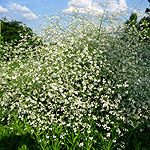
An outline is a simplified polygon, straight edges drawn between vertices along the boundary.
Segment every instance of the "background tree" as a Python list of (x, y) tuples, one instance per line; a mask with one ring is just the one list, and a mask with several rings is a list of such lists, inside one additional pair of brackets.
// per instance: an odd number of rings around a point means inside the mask
[(126, 38), (124, 39), (128, 40), (129, 36), (131, 38), (138, 38), (140, 42), (150, 42), (150, 18), (149, 16), (145, 16), (138, 22), (137, 20), (138, 18), (136, 13), (132, 13), (130, 17), (125, 23), (125, 34), (128, 35), (124, 37), (128, 37)]
[(143, 17), (138, 23), (137, 25), (137, 29), (140, 34), (140, 40), (147, 42), (150, 42), (150, 18), (148, 15), (147, 17)]
[[(150, 13), (150, 9), (148, 8), (147, 7), (145, 12), (147, 13)], [(150, 3), (150, 0), (147, 1)]]
[[(13, 58), (16, 55), (22, 55), (27, 56), (29, 53), (28, 54), (25, 52), (34, 51), (37, 47), (38, 46), (42, 45), (42, 41), (33, 31), (30, 27), (28, 27), (21, 22), (19, 21), (9, 21), (5, 18), (3, 18), (0, 20), (2, 23), (1, 30), (1, 34), (3, 38), (3, 44), (2, 42), (3, 47), (9, 47), (9, 49), (3, 48), (0, 53), (1, 58), (4, 57), (5, 57), (5, 59), (9, 60), (9, 58)], [(22, 50), (21, 54), (20, 51), (20, 47)]]
[[(2, 24), (1, 31), (1, 35), (2, 35), (4, 39), (4, 43), (7, 43), (5, 42), (9, 43), (13, 41), (15, 41), (14, 45), (15, 44), (18, 44), (19, 40), (21, 40), (24, 36), (28, 34), (28, 37), (32, 37), (36, 35), (35, 34), (32, 30), (32, 29), (23, 24), (21, 23), (23, 22), (17, 21), (9, 21), (5, 18), (2, 18), (1, 20)], [(28, 38), (28, 43), (30, 40), (30, 38)]]
[(126, 26), (127, 24), (128, 28), (131, 27), (132, 27), (137, 24), (137, 14), (136, 13), (132, 13), (130, 17), (125, 23)]

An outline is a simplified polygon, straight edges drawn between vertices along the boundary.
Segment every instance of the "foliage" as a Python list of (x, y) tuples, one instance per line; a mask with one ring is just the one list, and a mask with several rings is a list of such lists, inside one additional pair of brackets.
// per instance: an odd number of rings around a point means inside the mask
[(150, 17), (149, 16), (147, 17), (143, 17), (139, 22), (137, 26), (138, 31), (142, 32), (141, 33), (142, 40), (145, 41), (150, 42)]
[[(103, 13), (105, 14), (95, 16), (75, 14), (71, 15), (64, 14), (47, 19), (49, 24), (42, 29), (45, 35), (45, 41), (50, 41), (45, 43), (40, 47), (36, 46), (35, 51), (31, 49), (27, 59), (22, 59), (21, 52), (9, 62), (1, 61), (0, 66), (1, 71), (0, 74), (0, 89), (1, 87), (0, 98), (1, 124), (9, 126), (18, 119), (19, 121), (24, 123), (24, 130), (35, 136), (41, 149), (124, 149), (128, 146), (126, 134), (130, 132), (131, 129), (135, 130), (143, 124), (145, 124), (149, 127), (149, 100), (150, 73), (148, 61), (143, 61), (139, 55), (142, 50), (148, 51), (149, 47), (146, 42), (142, 43), (136, 38), (131, 38), (127, 33), (128, 41), (122, 38), (121, 32), (124, 27), (119, 14), (113, 14)], [(28, 38), (25, 36), (19, 45), (23, 45)], [(13, 51), (17, 53), (20, 47), (13, 47)], [(10, 49), (9, 46), (3, 49)], [(147, 147), (147, 143), (143, 146)]]
[(150, 42), (149, 40), (150, 38), (150, 18), (149, 16), (145, 17), (143, 17), (138, 23), (137, 19), (137, 15), (136, 13), (132, 13), (129, 19), (125, 22), (126, 28), (125, 27), (125, 32), (130, 35), (130, 37), (136, 38), (134, 37), (138, 36), (139, 40), (142, 42)]
[(150, 16), (144, 17), (138, 21), (137, 14), (133, 13), (134, 14), (131, 14), (130, 18), (125, 22), (125, 26), (124, 31), (121, 37), (125, 42), (129, 42), (134, 46), (138, 46), (141, 48), (136, 51), (138, 54), (138, 56), (143, 63), (145, 62), (145, 64), (149, 65), (150, 55), (149, 45), (150, 41)]
[[(30, 55), (31, 48), (34, 52), (34, 49), (39, 46), (42, 45), (42, 40), (33, 32), (31, 28), (27, 27), (27, 26), (22, 24), (22, 22), (16, 21), (9, 21), (5, 18), (4, 18), (1, 20), (2, 24), (2, 29), (1, 31), (3, 39), (3, 42), (1, 46), (2, 48), (0, 52), (1, 57), (0, 58), (0, 59), (5, 60), (9, 60), (14, 58), (15, 57), (20, 57), (18, 56), (24, 57), (28, 57), (28, 55)], [(9, 46), (9, 50), (8, 48)], [(17, 51), (14, 51), (15, 50)]]
[(14, 45), (15, 45), (19, 44), (19, 40), (24, 38), (22, 37), (25, 36), (27, 34), (32, 37), (34, 34), (31, 28), (28, 27), (22, 24), (22, 22), (16, 21), (9, 21), (5, 18), (2, 18), (1, 21), (2, 23), (2, 27), (1, 32), (4, 39), (4, 43), (12, 43), (10, 42), (15, 41)]

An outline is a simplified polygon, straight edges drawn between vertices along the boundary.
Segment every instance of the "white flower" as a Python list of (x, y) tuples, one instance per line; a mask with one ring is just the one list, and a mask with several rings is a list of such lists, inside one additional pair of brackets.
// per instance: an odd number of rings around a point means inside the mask
[(89, 130), (86, 132), (89, 134), (92, 132)]
[(109, 137), (110, 137), (111, 134), (109, 133), (108, 132), (106, 136)]
[(93, 138), (93, 137), (89, 137), (89, 138), (92, 142)]
[(83, 147), (84, 143), (83, 142), (79, 144), (79, 147)]
[(13, 81), (14, 80), (18, 78), (15, 76), (12, 77)]
[(46, 136), (47, 139), (49, 139), (49, 136)]
[(35, 80), (39, 80), (39, 77), (36, 77)]

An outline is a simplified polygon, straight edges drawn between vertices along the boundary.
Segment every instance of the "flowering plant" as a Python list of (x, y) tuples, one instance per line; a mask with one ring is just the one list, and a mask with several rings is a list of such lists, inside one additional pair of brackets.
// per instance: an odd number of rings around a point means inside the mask
[[(127, 42), (119, 35), (123, 30), (123, 25), (120, 16), (106, 13), (97, 16), (83, 15), (77, 13), (73, 15), (65, 15), (56, 16), (51, 18), (47, 17), (49, 24), (43, 28), (44, 42), (43, 47), (37, 47), (35, 52), (30, 50), (30, 54), (25, 60), (20, 57), (14, 57), (10, 62), (1, 62), (0, 66), (1, 70), (0, 77), (1, 80), (0, 85), (1, 90), (0, 97), (0, 107), (2, 114), (1, 121), (7, 119), (8, 125), (15, 114), (21, 121), (26, 120), (27, 124), (34, 128), (40, 127), (40, 132), (46, 130), (53, 130), (56, 124), (63, 127), (61, 131), (60, 138), (64, 141), (66, 136), (72, 129), (75, 135), (82, 134), (88, 134), (90, 139), (93, 139), (91, 133), (96, 132), (100, 132), (104, 140), (109, 141), (110, 136), (113, 140), (112, 143), (116, 144), (117, 137), (123, 136), (128, 129), (128, 125), (134, 127), (148, 119), (149, 111), (149, 97), (148, 93), (149, 81), (149, 71), (146, 65), (139, 56), (139, 52), (143, 49), (147, 49), (145, 44), (133, 42)], [(19, 45), (14, 49), (22, 51)], [(80, 147), (84, 145), (81, 139)], [(92, 126), (96, 126), (93, 132)], [(53, 135), (54, 141), (57, 137)], [(9, 49), (12, 47), (6, 47)]]

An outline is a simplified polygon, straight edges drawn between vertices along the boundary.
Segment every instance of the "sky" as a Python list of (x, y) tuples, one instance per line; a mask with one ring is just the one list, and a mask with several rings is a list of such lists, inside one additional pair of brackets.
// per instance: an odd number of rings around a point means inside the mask
[(135, 11), (135, 9), (139, 9), (145, 11), (145, 10), (150, 4), (149, 2), (148, 4), (148, 0), (0, 0), (0, 18), (5, 17), (9, 20), (15, 20), (23, 22), (25, 24), (30, 27), (34, 29), (37, 29), (40, 23), (42, 16), (46, 15), (51, 16), (56, 15), (57, 11), (62, 11), (65, 13), (71, 13), (76, 10), (77, 10), (81, 13), (85, 13), (86, 9), (87, 10), (92, 14), (96, 13), (100, 13), (100, 14), (104, 12), (104, 9), (100, 6), (98, 2), (102, 3), (107, 1), (109, 2), (108, 9), (109, 11), (114, 12), (120, 12), (125, 11), (128, 9), (132, 9), (130, 10)]

